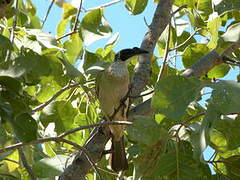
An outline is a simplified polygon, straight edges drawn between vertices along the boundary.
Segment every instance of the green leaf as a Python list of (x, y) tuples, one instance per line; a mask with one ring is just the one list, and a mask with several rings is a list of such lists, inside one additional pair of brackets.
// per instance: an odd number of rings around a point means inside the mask
[(193, 8), (197, 2), (199, 0), (190, 0), (192, 1), (186, 0), (175, 0), (174, 3), (174, 5), (178, 6), (178, 7), (186, 5), (189, 7), (192, 7)]
[(208, 78), (223, 78), (228, 73), (230, 69), (229, 65), (225, 64), (220, 64), (222, 65), (218, 65), (216, 66), (207, 73)]
[(68, 19), (64, 19), (60, 21), (57, 27), (57, 36), (59, 37), (63, 35), (64, 35), (64, 34), (66, 30), (67, 25), (69, 21)]
[(168, 77), (157, 82), (155, 89), (155, 92), (153, 96), (152, 102), (152, 106), (156, 111), (172, 119), (177, 120), (181, 118), (184, 115), (187, 108), (189, 104), (197, 98), (197, 96), (201, 89), (202, 84), (198, 79), (192, 78), (188, 78), (180, 76), (175, 76), (173, 75)]
[(232, 81), (220, 81), (220, 82), (213, 84), (209, 87), (213, 88), (213, 91), (211, 97), (208, 102), (208, 112), (216, 112), (219, 116), (223, 114), (233, 113), (235, 112), (239, 112), (240, 108), (240, 98), (239, 94), (240, 90), (240, 84), (236, 82)]
[(71, 5), (71, 3), (66, 3), (66, 1), (63, 5), (63, 13), (62, 17), (63, 15), (63, 19), (66, 19), (72, 15), (76, 14), (77, 10), (76, 8)]
[(45, 76), (49, 75), (50, 71), (48, 60), (46, 57), (47, 56), (41, 56), (34, 52), (30, 50), (28, 50), (25, 52), (24, 50), (22, 54), (13, 60), (7, 69), (3, 69), (0, 73), (2, 75), (9, 76), (14, 78), (18, 78), (27, 74), (35, 78), (36, 79), (38, 79), (39, 76)]
[(194, 27), (198, 27), (202, 28), (206, 27), (204, 21), (201, 16), (199, 12), (200, 11), (198, 11), (194, 8), (187, 11), (189, 12), (187, 14), (191, 23), (192, 26)]
[(195, 37), (193, 37), (186, 42), (185, 42), (191, 35), (189, 32), (185, 31), (183, 31), (181, 35), (182, 36), (177, 37), (177, 40), (176, 40), (179, 46), (180, 45), (183, 43), (186, 43), (177, 49), (179, 50), (177, 51), (184, 51), (186, 47), (190, 45), (191, 44), (197, 43), (195, 42), (197, 41), (193, 38)]
[(49, 33), (43, 32), (42, 30), (38, 29), (28, 29), (27, 32), (28, 34), (36, 36), (37, 41), (42, 45), (47, 48), (53, 48), (61, 50), (62, 50), (64, 49), (57, 47), (59, 46), (55, 46), (57, 45), (57, 41), (55, 37)]
[(39, 178), (54, 178), (59, 175), (64, 171), (66, 162), (70, 159), (68, 158), (70, 157), (62, 155), (58, 155), (52, 158), (44, 158), (39, 161), (35, 163), (34, 163), (33, 167), (33, 171), (35, 175)]
[(232, 156), (223, 160), (224, 163), (226, 167), (228, 174), (228, 176), (232, 177), (232, 179), (239, 179), (240, 177), (240, 156), (238, 155), (234, 155), (236, 156)]
[(74, 78), (78, 77), (82, 80), (80, 81), (83, 81), (84, 77), (82, 73), (76, 68), (66, 60), (61, 58), (59, 58), (61, 62), (62, 62), (66, 69), (67, 73), (67, 75), (68, 75), (70, 79), (74, 79)]
[(88, 45), (89, 45), (95, 41), (104, 38), (109, 37), (111, 34), (112, 30), (110, 26), (106, 20), (103, 15), (103, 9), (97, 9), (88, 13), (84, 16), (82, 21), (81, 24), (81, 34), (83, 39), (87, 46)]
[(128, 10), (129, 11), (134, 15), (136, 15), (142, 13), (146, 7), (148, 2), (148, 0), (125, 0), (126, 3), (125, 6)]
[(16, 42), (17, 45), (20, 50), (22, 47), (30, 49), (39, 54), (42, 54), (42, 48), (39, 42), (34, 38), (31, 39), (31, 37), (24, 36), (21, 40), (20, 38), (19, 44)]
[(7, 90), (14, 91), (16, 94), (17, 92), (17, 94), (22, 92), (22, 88), (21, 85), (19, 81), (11, 77), (7, 76), (0, 76), (0, 85), (5, 88), (7, 88)]
[(82, 41), (79, 36), (78, 34), (74, 34), (72, 35), (71, 35), (70, 39), (64, 42), (64, 47), (66, 50), (65, 54), (68, 60), (71, 64), (74, 64), (79, 56), (82, 54), (83, 47), (82, 46)]
[[(4, 122), (7, 121), (9, 121), (13, 118), (12, 117), (13, 112), (11, 106), (8, 102), (6, 102), (0, 98), (0, 111), (1, 117), (0, 115), (0, 120)], [(3, 133), (1, 125), (0, 126), (1, 133), (0, 134)], [(1, 142), (1, 136), (0, 138), (0, 144)]]
[(167, 134), (164, 134), (164, 132), (158, 125), (155, 120), (150, 117), (142, 116), (135, 116), (134, 119), (135, 119), (133, 124), (128, 127), (127, 130), (129, 139), (130, 139), (144, 145), (151, 145), (157, 142), (161, 137), (162, 136), (168, 134), (165, 132)]
[(84, 54), (84, 56), (83, 69), (86, 70), (94, 64), (100, 61), (99, 60), (99, 59), (97, 55), (93, 53), (86, 50)]
[[(212, 16), (213, 19), (207, 23), (207, 26), (211, 35), (211, 39), (209, 43), (208, 44), (209, 49), (213, 49), (217, 47), (218, 37), (219, 39), (218, 34), (219, 28), (221, 27), (222, 23), (221, 18), (216, 14), (214, 15), (217, 17), (213, 18)], [(212, 15), (213, 17), (213, 14)]]
[(197, 9), (201, 12), (201, 16), (204, 16), (205, 21), (206, 20), (208, 19), (210, 14), (213, 13), (212, 4), (212, 0), (198, 0), (197, 3)]
[(20, 11), (18, 14), (17, 22), (17, 26), (22, 26), (20, 27), (26, 26), (28, 20), (28, 16), (24, 13)]
[(240, 36), (240, 23), (236, 23), (230, 26), (229, 27), (225, 33), (220, 37), (222, 37), (224, 41), (229, 42), (239, 42)]
[(223, 0), (219, 1), (217, 0), (213, 0), (213, 4), (215, 4), (215, 8), (214, 6), (215, 11), (217, 11), (219, 15), (228, 11), (235, 10), (239, 10), (240, 8), (240, 6), (239, 1), (229, 0)]
[(36, 97), (38, 101), (42, 102), (42, 103), (46, 101), (51, 97), (52, 97), (54, 93), (56, 93), (60, 88), (61, 90), (61, 86), (59, 86), (59, 84), (55, 81), (53, 76), (48, 76), (50, 77), (45, 77), (41, 78), (41, 80), (39, 84), (39, 88), (37, 93), (37, 97)]
[(188, 68), (193, 64), (199, 59), (210, 51), (208, 47), (207, 48), (206, 44), (190, 44), (184, 51), (182, 57), (183, 64), (185, 68)]
[(192, 149), (189, 143), (183, 142), (178, 146), (181, 148), (175, 148), (175, 150), (171, 149), (168, 149), (167, 153), (163, 154), (159, 161), (158, 161), (154, 175), (155, 179), (157, 179), (163, 177), (167, 177), (170, 179), (176, 179), (177, 176), (180, 179), (189, 180), (196, 179), (200, 180), (201, 179), (208, 179), (211, 175), (210, 169), (208, 168), (206, 164), (201, 164), (197, 161), (193, 159), (192, 154)]
[[(169, 26), (166, 28), (165, 29), (159, 38), (158, 43), (157, 41), (158, 47), (159, 54), (163, 56), (164, 54), (167, 41), (168, 37), (169, 30)], [(171, 25), (170, 29), (171, 27), (170, 31), (171, 29), (170, 35), (169, 48), (173, 48), (175, 44), (176, 40), (176, 32), (172, 27)]]
[[(239, 139), (240, 137), (239, 133), (240, 123), (240, 119), (238, 118), (234, 119), (223, 119), (219, 120), (217, 124), (214, 127), (218, 133), (218, 136), (215, 136), (216, 138), (211, 137), (211, 139), (218, 148), (219, 150), (233, 150), (239, 147), (240, 145)], [(220, 147), (221, 149), (219, 149)]]
[(11, 41), (6, 37), (0, 34), (0, 50), (4, 50), (13, 49), (13, 47)]
[(44, 108), (43, 111), (40, 116), (40, 119), (44, 126), (47, 127), (50, 122), (54, 122), (56, 127), (56, 131), (58, 134), (61, 133), (65, 132), (65, 131), (75, 127), (77, 126), (73, 124), (75, 116), (77, 115), (77, 109), (73, 108), (71, 103), (66, 101), (56, 101), (52, 103)]
[(12, 123), (13, 128), (17, 138), (21, 141), (24, 142), (29, 142), (37, 139), (37, 130), (38, 126), (35, 120), (28, 113), (24, 113), (15, 117)]

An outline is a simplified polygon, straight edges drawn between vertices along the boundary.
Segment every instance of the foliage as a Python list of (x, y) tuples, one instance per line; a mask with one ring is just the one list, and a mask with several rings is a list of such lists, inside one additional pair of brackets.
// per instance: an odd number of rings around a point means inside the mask
[[(240, 135), (239, 131), (240, 123), (239, 113), (240, 107), (240, 87), (236, 75), (230, 71), (235, 67), (225, 64), (216, 66), (204, 77), (198, 78), (189, 78), (180, 76), (182, 70), (178, 65), (183, 64), (184, 68), (188, 68), (214, 48), (220, 53), (228, 46), (239, 41), (239, 23), (240, 17), (239, 4), (237, 0), (222, 0), (220, 3), (214, 0), (194, 0), (190, 1), (182, 0), (175, 0), (174, 9), (188, 4), (188, 7), (174, 15), (170, 30), (166, 29), (158, 40), (157, 47), (160, 56), (153, 56), (151, 80), (146, 88), (155, 87), (151, 105), (156, 114), (148, 116), (135, 116), (133, 125), (127, 128), (127, 140), (126, 144), (130, 168), (124, 175), (130, 179), (158, 180), (165, 179), (240, 179)], [(15, 3), (2, 6), (0, 1), (0, 135), (0, 147), (3, 148), (18, 142), (31, 143), (23, 148), (28, 162), (31, 166), (36, 177), (50, 179), (62, 173), (72, 154), (75, 150), (70, 144), (51, 141), (36, 144), (32, 143), (38, 139), (55, 136), (77, 127), (97, 123), (101, 118), (100, 108), (94, 92), (94, 79), (97, 72), (108, 65), (113, 60), (115, 53), (112, 49), (118, 40), (118, 35), (113, 35), (109, 43), (93, 52), (87, 51), (86, 46), (93, 43), (102, 38), (109, 38), (112, 34), (114, 27), (110, 26), (104, 15), (104, 9), (96, 9), (84, 14), (81, 21), (77, 22), (77, 33), (72, 33), (64, 38), (59, 38), (75, 26), (77, 15), (77, 9), (70, 3), (64, 3), (56, 2), (63, 10), (62, 18), (56, 29), (57, 38), (42, 30), (41, 22), (37, 15), (37, 7), (29, 0), (19, 0), (18, 9), (14, 9)], [(30, 179), (29, 175), (21, 162), (21, 158), (17, 150), (0, 153), (0, 179)], [(133, 15), (138, 15), (144, 11), (150, 1), (136, 0), (125, 0), (125, 8)], [(86, 129), (66, 136), (65, 139), (82, 146), (88, 137), (91, 129)], [(161, 64), (161, 58), (165, 51), (168, 33), (171, 33), (169, 43), (170, 52), (168, 60), (169, 64), (165, 68), (163, 78), (158, 81), (158, 75)], [(207, 146), (212, 147), (214, 154), (211, 159), (203, 159), (203, 153)], [(224, 78), (231, 73), (232, 81), (224, 80), (211, 81), (211, 78)], [(98, 166), (107, 170), (107, 160), (103, 157)], [(115, 177), (101, 171), (103, 179), (110, 180)], [(171, 58), (182, 53), (176, 65)], [(208, 99), (203, 91), (211, 89)], [(238, 49), (234, 54), (235, 58), (240, 58)], [(88, 179), (95, 179), (93, 175), (95, 171), (90, 173)], [(208, 164), (213, 164), (213, 175)], [(188, 29), (194, 30), (195, 34), (191, 36), (193, 32)], [(14, 39), (12, 32), (14, 28)]]

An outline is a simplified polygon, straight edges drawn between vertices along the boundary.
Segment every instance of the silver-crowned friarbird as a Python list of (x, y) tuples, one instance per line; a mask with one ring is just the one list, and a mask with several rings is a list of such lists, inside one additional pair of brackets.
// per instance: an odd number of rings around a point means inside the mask
[[(116, 121), (127, 121), (128, 100), (123, 101), (127, 94), (129, 90), (129, 74), (128, 70), (127, 63), (130, 58), (134, 56), (148, 53), (146, 50), (135, 47), (131, 49), (124, 49), (118, 52), (115, 56), (114, 62), (110, 64), (110, 66), (103, 71), (99, 72), (96, 79), (96, 91), (100, 104), (100, 106), (107, 120)], [(110, 165), (112, 169), (117, 172), (129, 169), (128, 168), (128, 165), (125, 152), (123, 133), (124, 134), (125, 125), (109, 125), (110, 130), (112, 135), (112, 152), (110, 155)]]

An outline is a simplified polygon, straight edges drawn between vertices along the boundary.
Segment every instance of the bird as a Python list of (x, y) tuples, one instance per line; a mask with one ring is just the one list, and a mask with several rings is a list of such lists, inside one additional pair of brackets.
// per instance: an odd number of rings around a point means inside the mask
[[(99, 101), (101, 110), (103, 111), (103, 116), (105, 116), (107, 120), (114, 121), (127, 121), (127, 114), (129, 102), (129, 98), (126, 97), (129, 91), (130, 82), (129, 75), (128, 67), (128, 63), (133, 56), (140, 55), (148, 53), (146, 50), (136, 47), (133, 48), (123, 49), (116, 53), (114, 60), (106, 69), (98, 73), (96, 77), (96, 91), (97, 97)], [(128, 164), (125, 151), (124, 140), (124, 130), (126, 125), (109, 125), (109, 127), (111, 134), (112, 143), (111, 152), (109, 160), (109, 164), (112, 170), (116, 172), (124, 171), (128, 169)]]

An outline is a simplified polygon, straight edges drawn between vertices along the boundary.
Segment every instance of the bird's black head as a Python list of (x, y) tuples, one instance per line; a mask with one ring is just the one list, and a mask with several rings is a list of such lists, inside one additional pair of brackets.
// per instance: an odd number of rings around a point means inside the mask
[(146, 50), (135, 47), (131, 49), (124, 49), (118, 52), (115, 56), (115, 61), (125, 61), (132, 57), (136, 55), (145, 54), (149, 52), (147, 51)]

